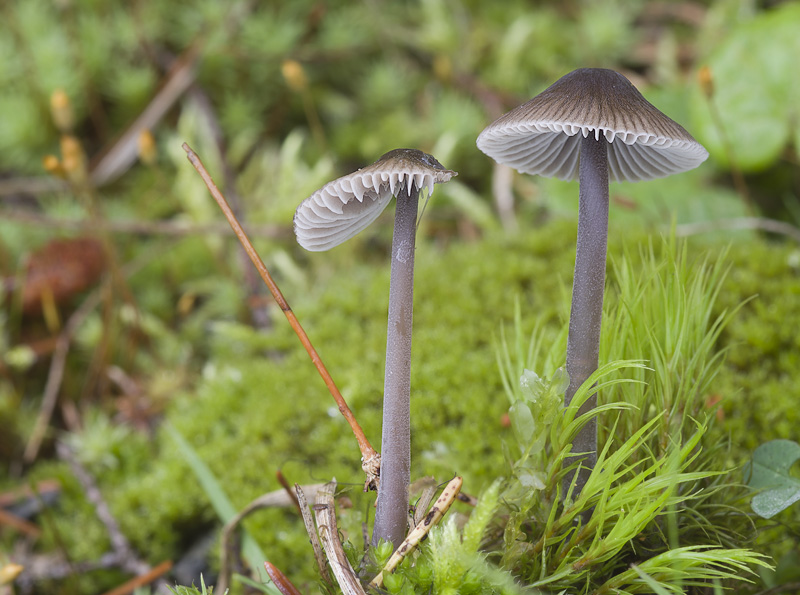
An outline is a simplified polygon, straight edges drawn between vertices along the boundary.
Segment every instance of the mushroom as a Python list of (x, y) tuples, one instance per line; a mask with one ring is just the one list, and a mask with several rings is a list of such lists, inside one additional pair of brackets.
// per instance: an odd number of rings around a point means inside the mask
[(413, 299), (413, 276), (416, 224), (420, 191), (426, 187), (430, 197), (434, 184), (448, 182), (457, 173), (446, 169), (432, 156), (415, 149), (396, 149), (385, 154), (373, 164), (326, 184), (300, 204), (294, 218), (294, 230), (299, 244), (310, 252), (327, 250), (354, 236), (376, 219), (394, 195), (397, 199), (392, 248), (382, 431), (382, 457), (373, 542), (390, 541), (397, 547), (405, 537), (408, 509), (408, 489), (410, 478), (410, 366)]
[[(636, 181), (653, 179), (696, 168), (709, 154), (687, 131), (648, 102), (624, 75), (608, 69), (583, 68), (570, 72), (531, 100), (505, 114), (486, 127), (477, 139), (477, 147), (497, 161), (523, 172), (568, 180), (579, 178), (579, 212), (576, 256), (566, 362), (570, 383), (564, 400), (569, 405), (577, 390), (598, 367), (608, 228), (609, 181)], [(580, 492), (596, 462), (597, 420), (593, 418), (578, 432), (571, 452), (584, 454), (583, 470), (578, 475), (575, 494)], [(578, 411), (582, 414), (596, 407), (596, 398), (594, 394)]]

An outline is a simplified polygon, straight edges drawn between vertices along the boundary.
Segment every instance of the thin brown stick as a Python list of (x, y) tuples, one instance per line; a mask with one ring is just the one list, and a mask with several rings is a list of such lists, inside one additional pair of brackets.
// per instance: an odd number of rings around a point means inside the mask
[(295, 490), (298, 501), (300, 504), (301, 513), (303, 520), (314, 554), (315, 559), (322, 578), (328, 585), (333, 586), (333, 584), (320, 543), (318, 535), (312, 518), (307, 499), (303, 490), (299, 484), (295, 484)]
[(71, 316), (57, 340), (45, 387), (41, 406), (34, 427), (23, 454), (23, 459), (27, 464), (36, 459), (57, 402), (70, 345), (73, 336), (83, 322), (98, 304), (100, 300), (100, 293), (96, 291), (91, 293)]
[(160, 577), (166, 573), (172, 568), (173, 564), (172, 560), (166, 560), (147, 572), (131, 579), (115, 588), (102, 595), (126, 595), (132, 592), (138, 588), (147, 585)]
[(6, 526), (11, 528), (30, 537), (37, 538), (41, 533), (41, 529), (34, 524), (4, 510), (0, 507), (0, 526)]
[(40, 497), (49, 492), (59, 492), (61, 489), (61, 484), (58, 480), (52, 479), (48, 479), (37, 482), (32, 488), (28, 486), (0, 493), (0, 508), (7, 507), (12, 505), (19, 500), (36, 496)]
[[(114, 233), (175, 236), (204, 235), (231, 235), (231, 229), (228, 224), (215, 222), (201, 223), (196, 223), (181, 221), (169, 221), (105, 220), (98, 222), (93, 222), (87, 219), (69, 219), (53, 217), (39, 213), (16, 209), (5, 209), (0, 211), (0, 220), (14, 222), (39, 227), (80, 231), (97, 231), (99, 226), (104, 230)], [(260, 225), (250, 227), (250, 234), (256, 237), (287, 238), (289, 234), (286, 229), (276, 225)]]
[(302, 511), (296, 494), (293, 490), (280, 469), (276, 470), (276, 477), (278, 481), (285, 491), (289, 496), (294, 504), (295, 508), (302, 514)]
[(182, 146), (190, 162), (200, 175), (231, 226), (242, 245), (303, 345), (338, 406), (340, 412), (348, 422), (357, 440), (362, 457), (362, 468), (368, 477), (364, 488), (377, 489), (380, 464), (380, 456), (371, 445), (340, 392), (300, 323), (246, 234), (231, 210), (225, 198), (216, 186), (199, 158), (186, 142)]

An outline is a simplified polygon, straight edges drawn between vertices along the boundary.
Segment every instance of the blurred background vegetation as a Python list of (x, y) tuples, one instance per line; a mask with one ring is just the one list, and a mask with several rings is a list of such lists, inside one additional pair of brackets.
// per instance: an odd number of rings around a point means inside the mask
[[(94, 593), (120, 583), (136, 569), (97, 560), (118, 547), (70, 465), (82, 465), (93, 477), (141, 563), (188, 560), (171, 578), (187, 584), (216, 569), (215, 514), (160, 422), (168, 418), (195, 447), (239, 507), (279, 485), (273, 475), (281, 467), (291, 482), (361, 481), (354, 442), (286, 324), (252, 272), (180, 146), (185, 140), (196, 150), (229, 198), (372, 440), (378, 445), (388, 271), (384, 267), (392, 232), (388, 223), (327, 254), (304, 254), (291, 237), (292, 211), (313, 190), (397, 147), (420, 147), (460, 175), (437, 190), (420, 226), (414, 356), (415, 476), (464, 474), (466, 490), (476, 493), (503, 470), (500, 445), (478, 436), (503, 435), (505, 402), (491, 342), (502, 322), (512, 320), (515, 296), (522, 300), (526, 326), (561, 323), (567, 310), (577, 207), (575, 184), (521, 175), (496, 167), (473, 142), (485, 125), (576, 67), (608, 67), (626, 74), (650, 101), (689, 130), (712, 154), (702, 168), (664, 180), (612, 186), (612, 252), (670, 229), (709, 250), (729, 249), (731, 268), (720, 307), (730, 309), (754, 295), (720, 339), (731, 357), (712, 400), (722, 400), (720, 434), (734, 437), (730, 464), (741, 465), (747, 451), (768, 438), (796, 438), (797, 412), (789, 403), (799, 383), (800, 207), (800, 78), (800, 2), (767, 0), (487, 2), (473, 0), (226, 2), (18, 0), (0, 6), (0, 505), (34, 524), (11, 527), (0, 520), (0, 563), (24, 560), (18, 590), (28, 593)], [(247, 527), (278, 566), (298, 577), (312, 575), (306, 540), (294, 513), (281, 509), (248, 521)], [(366, 504), (348, 511), (355, 526), (370, 512)], [(25, 494), (37, 485), (50, 500)]]

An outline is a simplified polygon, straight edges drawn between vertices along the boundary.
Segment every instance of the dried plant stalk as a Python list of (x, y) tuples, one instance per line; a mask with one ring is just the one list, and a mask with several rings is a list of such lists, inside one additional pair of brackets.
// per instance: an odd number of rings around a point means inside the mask
[(325, 582), (332, 585), (332, 580), (329, 573), (324, 555), (322, 551), (319, 539), (310, 511), (307, 499), (303, 490), (299, 484), (295, 484), (295, 491), (303, 520), (314, 554), (321, 576)]
[[(230, 556), (232, 539), (235, 531), (244, 518), (257, 510), (274, 507), (284, 508), (292, 506), (296, 503), (284, 488), (263, 494), (251, 502), (224, 525), (221, 533), (220, 556), (220, 572), (216, 590), (224, 593), (229, 586), (231, 575), (231, 563)], [(314, 495), (323, 484), (310, 484), (305, 487)]]
[(392, 555), (381, 572), (370, 582), (369, 587), (380, 588), (383, 584), (384, 573), (391, 573), (402, 561), (404, 557), (412, 553), (433, 527), (441, 520), (460, 492), (464, 480), (460, 477), (454, 477), (448, 484), (429, 512), (407, 537), (400, 546)]
[(330, 565), (334, 575), (344, 595), (366, 595), (347, 557), (339, 540), (335, 514), (334, 494), (336, 483), (335, 479), (326, 484), (317, 492), (316, 503), (314, 508), (318, 531)]

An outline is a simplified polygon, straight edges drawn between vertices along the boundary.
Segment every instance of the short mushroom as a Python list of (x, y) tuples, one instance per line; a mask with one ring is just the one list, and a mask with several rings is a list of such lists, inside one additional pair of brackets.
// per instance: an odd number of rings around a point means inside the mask
[[(477, 147), (498, 162), (513, 167), (521, 172), (569, 180), (579, 178), (579, 213), (576, 257), (566, 363), (570, 381), (565, 402), (570, 403), (577, 390), (598, 367), (608, 228), (609, 181), (636, 181), (653, 179), (696, 168), (709, 154), (687, 131), (648, 102), (624, 75), (608, 69), (583, 68), (567, 74), (533, 99), (505, 114), (484, 129), (477, 139)], [(589, 453), (584, 460), (584, 471), (578, 475), (575, 494), (579, 493), (596, 461), (597, 426), (594, 418), (579, 431), (571, 452)], [(579, 415), (596, 407), (595, 395), (580, 408)]]
[(396, 548), (403, 540), (407, 529), (408, 489), (410, 478), (410, 366), (413, 299), (413, 276), (416, 224), (420, 190), (427, 188), (429, 197), (435, 184), (449, 181), (457, 173), (446, 169), (432, 156), (415, 149), (396, 149), (385, 154), (373, 164), (327, 184), (301, 203), (294, 216), (294, 229), (299, 245), (311, 251), (323, 251), (342, 243), (364, 229), (379, 216), (394, 195), (397, 203), (392, 246), (382, 434), (380, 482), (372, 543), (377, 544), (381, 539), (392, 542)]

